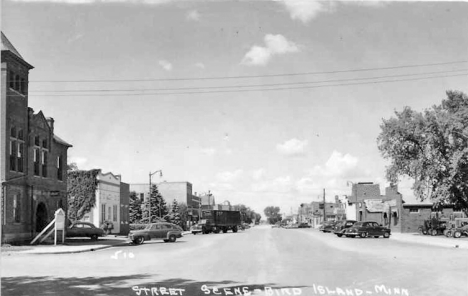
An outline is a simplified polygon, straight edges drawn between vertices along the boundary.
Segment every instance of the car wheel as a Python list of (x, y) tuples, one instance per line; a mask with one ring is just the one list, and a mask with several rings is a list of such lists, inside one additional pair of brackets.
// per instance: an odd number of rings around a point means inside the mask
[(196, 235), (198, 233), (196, 232), (192, 232), (193, 235)]
[(384, 232), (383, 237), (385, 238), (389, 238), (390, 237), (390, 233), (386, 232)]
[(170, 235), (169, 237), (169, 241), (172, 242), (176, 242), (176, 236), (174, 235)]
[(98, 240), (98, 235), (96, 234), (92, 234), (94, 235), (91, 235), (90, 239), (91, 237), (91, 240), (96, 241)]
[(432, 236), (436, 236), (438, 233), (439, 232), (435, 229), (432, 229), (430, 233), (431, 233)]
[(367, 237), (367, 233), (363, 232), (361, 233), (360, 234), (361, 239), (362, 238), (366, 238)]
[(132, 241), (137, 245), (139, 245), (144, 243), (145, 239), (145, 238), (141, 236), (136, 238)]
[(460, 238), (462, 234), (460, 231), (456, 231), (453, 233), (453, 237), (458, 238)]
[(343, 234), (335, 234), (339, 237), (342, 237)]
[(374, 236), (374, 238), (379, 238), (379, 236)]

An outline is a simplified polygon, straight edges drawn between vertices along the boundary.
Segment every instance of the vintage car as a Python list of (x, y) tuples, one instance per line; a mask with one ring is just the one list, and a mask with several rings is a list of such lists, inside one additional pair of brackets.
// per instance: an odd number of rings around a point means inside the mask
[(175, 242), (177, 238), (181, 238), (183, 230), (180, 226), (171, 223), (165, 222), (159, 222), (153, 223), (147, 225), (144, 229), (140, 230), (132, 231), (129, 233), (128, 237), (133, 243), (138, 245), (143, 243), (145, 240), (149, 240), (156, 239), (156, 240), (161, 239), (165, 242)]
[(311, 226), (307, 223), (303, 223), (305, 222), (301, 223), (298, 225), (298, 228), (311, 228)]
[(92, 239), (93, 240), (98, 240), (98, 236), (99, 237), (105, 236), (105, 233), (103, 229), (97, 227), (91, 223), (87, 222), (75, 222), (71, 224), (71, 226), (67, 229), (66, 233), (66, 237), (88, 237)]
[(325, 221), (319, 228), (319, 230), (325, 233), (334, 231), (336, 223), (338, 222), (334, 221)]
[(341, 237), (344, 235), (344, 231), (348, 228), (354, 225), (357, 221), (353, 220), (341, 220), (343, 221), (338, 221), (335, 226), (334, 233), (335, 234), (339, 237)]
[(365, 222), (359, 222), (355, 223), (352, 227), (348, 228), (344, 233), (346, 237), (354, 237), (358, 236), (362, 238), (371, 237), (379, 238), (377, 237), (382, 236), (385, 238), (390, 238), (391, 232), (389, 228), (384, 227), (380, 224), (376, 222), (370, 221)]
[(199, 233), (202, 233), (203, 229), (202, 230), (202, 225), (201, 225), (197, 223), (190, 227), (190, 232), (195, 235)]

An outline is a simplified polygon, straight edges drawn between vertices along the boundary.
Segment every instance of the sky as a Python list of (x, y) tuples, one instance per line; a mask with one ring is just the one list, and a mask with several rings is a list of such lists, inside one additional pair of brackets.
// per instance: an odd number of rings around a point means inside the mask
[[(296, 212), (300, 204), (321, 200), (325, 191), (326, 201), (352, 194), (350, 184), (360, 182), (380, 183), (382, 194), (388, 183), (385, 178), (386, 161), (378, 150), (377, 143), (381, 122), (407, 106), (420, 111), (442, 102), (448, 89), (467, 92), (468, 64), (468, 2), (412, 2), (271, 0), (257, 1), (86, 0), (3, 0), (1, 14), (2, 30), (28, 63), (36, 67), (30, 71), (29, 106), (55, 119), (55, 133), (74, 146), (69, 149), (69, 162), (75, 162), (80, 169), (97, 168), (120, 175), (125, 183), (146, 183), (150, 172), (162, 170), (164, 176), (154, 175), (153, 182), (187, 181), (193, 184), (193, 191), (200, 193), (211, 191), (218, 202), (243, 203), (262, 215), (266, 206), (279, 206), (282, 213)], [(402, 180), (398, 188), (407, 202), (415, 201), (410, 180)]]

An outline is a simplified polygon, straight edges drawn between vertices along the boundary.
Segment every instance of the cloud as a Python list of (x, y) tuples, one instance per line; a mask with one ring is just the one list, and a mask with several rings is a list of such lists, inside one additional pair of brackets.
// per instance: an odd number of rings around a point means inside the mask
[(88, 163), (88, 159), (83, 157), (79, 157), (73, 156), (68, 158), (68, 163), (76, 163), (76, 164), (80, 170), (81, 168), (82, 170), (82, 166), (86, 165)]
[(327, 3), (329, 6), (334, 4), (332, 1), (322, 2), (324, 1), (306, 0), (274, 0), (275, 2), (279, 2), (286, 8), (290, 15), (293, 20), (299, 20), (303, 22), (303, 23), (307, 23), (321, 13), (328, 10), (329, 8), (323, 4)]
[(200, 20), (200, 16), (199, 12), (195, 10), (192, 10), (188, 12), (187, 11), (186, 18), (189, 21), (198, 21)]
[(215, 154), (216, 153), (216, 149), (215, 149), (211, 147), (207, 148), (205, 148), (201, 149), (201, 151), (202, 153), (210, 156)]
[(243, 171), (240, 169), (238, 169), (232, 172), (228, 171), (227, 171), (219, 173), (216, 175), (217, 179), (223, 182), (231, 182), (235, 180), (241, 176)]
[(388, 2), (387, 1), (371, 0), (360, 0), (362, 1), (354, 0), (328, 1), (306, 0), (272, 0), (275, 2), (279, 3), (286, 8), (290, 15), (293, 20), (297, 20), (302, 22), (302, 23), (306, 24), (318, 16), (323, 13), (333, 13), (337, 8), (337, 4), (353, 5), (365, 7), (377, 8), (386, 6)]
[(252, 176), (254, 180), (258, 180), (262, 178), (265, 175), (266, 171), (264, 168), (261, 168), (252, 172)]
[(47, 2), (67, 4), (75, 4), (79, 5), (80, 4), (103, 3), (125, 3), (136, 4), (159, 5), (168, 3), (173, 2), (174, 2), (174, 0), (14, 0), (12, 1), (19, 2), (40, 3)]
[(196, 63), (195, 66), (196, 67), (201, 69), (205, 69), (205, 65), (203, 63), (199, 62), (200, 63)]
[(299, 47), (294, 43), (289, 41), (283, 36), (279, 34), (277, 35), (267, 34), (264, 38), (265, 47), (254, 45), (245, 55), (241, 63), (241, 64), (249, 66), (266, 65), (274, 55), (282, 55), (282, 54), (299, 52)]
[(306, 152), (305, 150), (308, 144), (307, 140), (302, 141), (295, 138), (292, 139), (287, 141), (282, 144), (278, 144), (276, 147), (279, 152), (285, 155), (290, 156), (303, 156), (307, 153)]
[(290, 176), (286, 176), (282, 177), (278, 177), (272, 180), (267, 180), (262, 182), (254, 183), (252, 185), (252, 190), (258, 192), (264, 192), (283, 193), (292, 192), (290, 191), (294, 189), (292, 180)]
[(161, 67), (167, 71), (171, 71), (173, 68), (172, 64), (169, 62), (165, 60), (161, 60), (158, 62)]

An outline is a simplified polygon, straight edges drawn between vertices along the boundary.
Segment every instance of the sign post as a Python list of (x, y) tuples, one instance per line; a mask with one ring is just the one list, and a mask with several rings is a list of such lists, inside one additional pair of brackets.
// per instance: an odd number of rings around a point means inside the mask
[(62, 231), (62, 244), (64, 243), (65, 237), (65, 213), (60, 207), (55, 213), (55, 233), (54, 244), (57, 245), (57, 231)]

